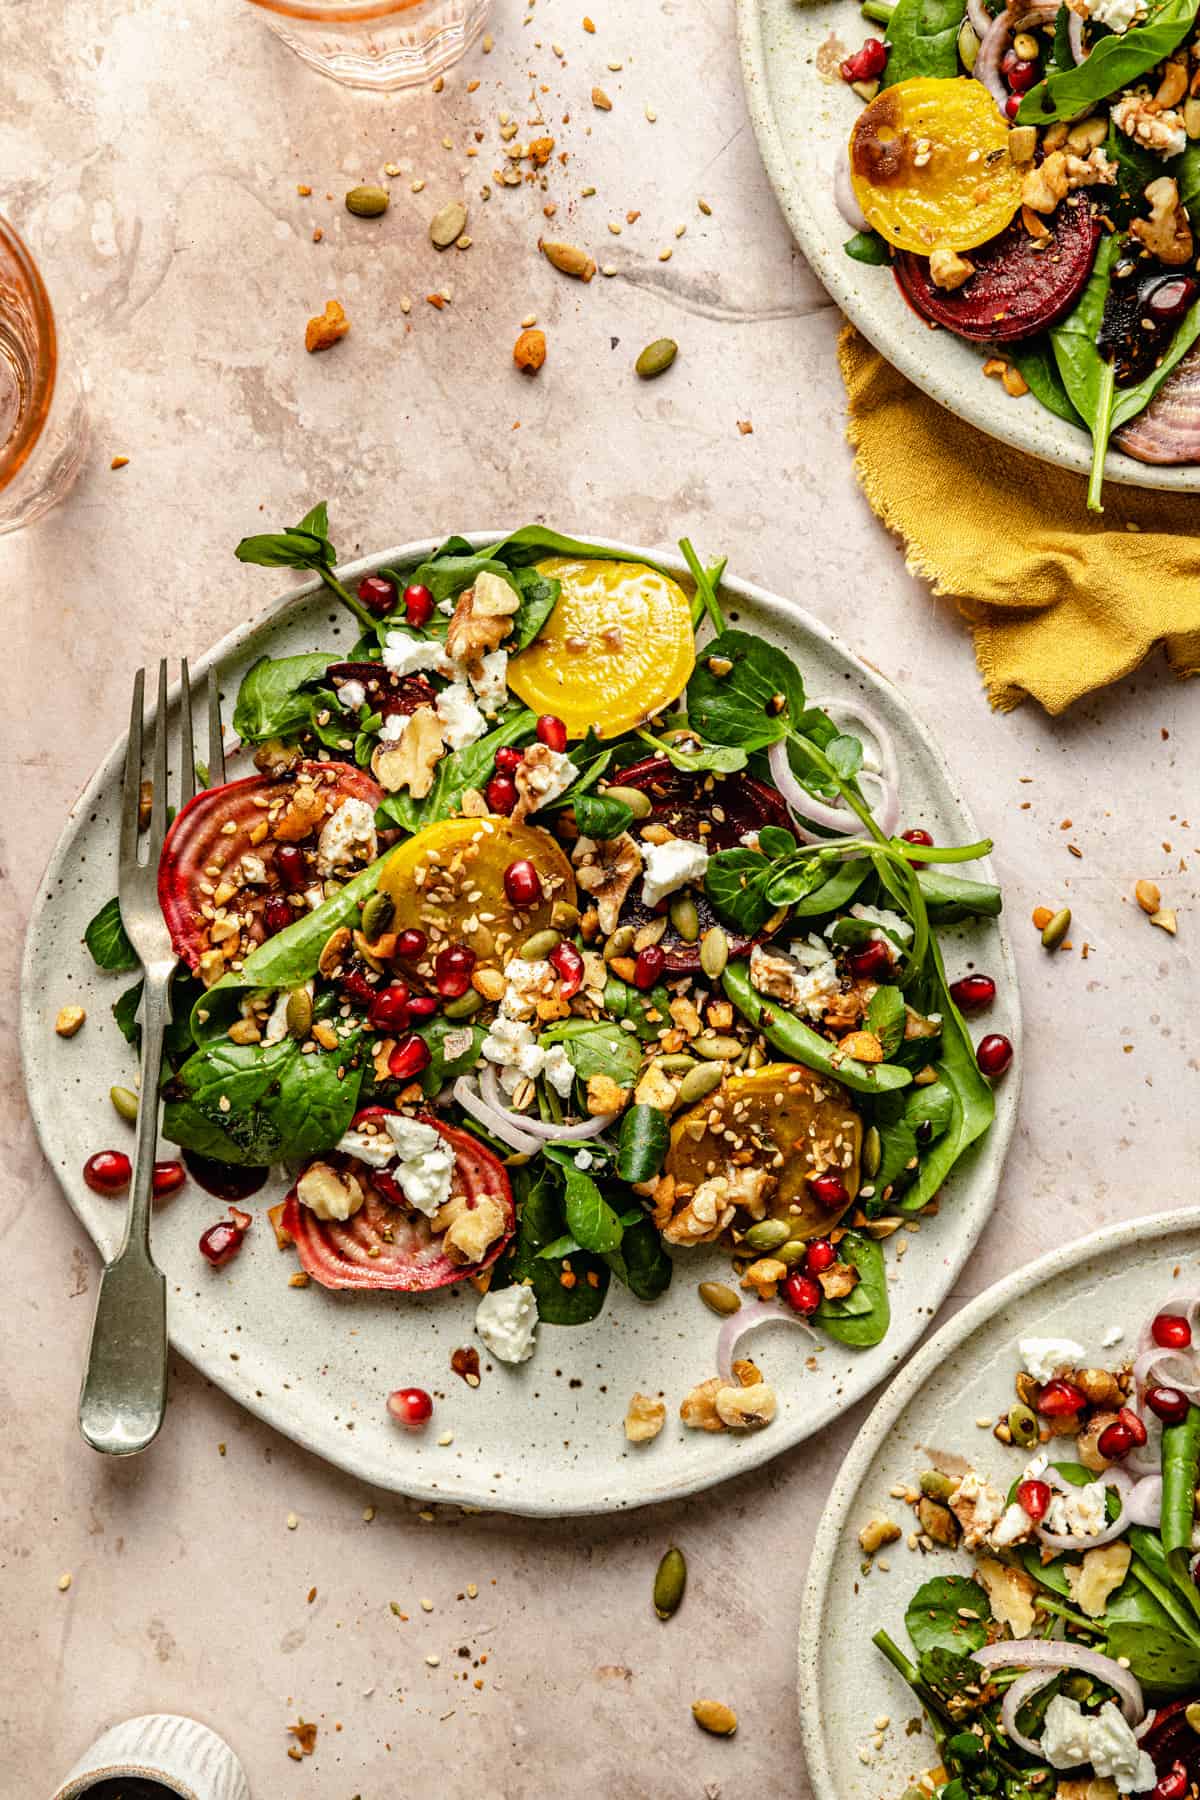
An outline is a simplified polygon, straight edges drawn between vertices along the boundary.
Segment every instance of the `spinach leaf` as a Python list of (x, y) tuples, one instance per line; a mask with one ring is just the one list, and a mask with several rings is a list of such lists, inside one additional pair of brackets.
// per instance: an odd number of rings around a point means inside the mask
[(744, 768), (748, 759), (746, 751), (736, 747), (722, 744), (711, 744), (692, 749), (670, 739), (658, 739), (648, 732), (642, 731), (638, 735), (657, 750), (662, 752), (673, 767), (684, 772), (706, 772), (725, 774), (737, 772)]
[(377, 810), (376, 819), (382, 825), (397, 825), (413, 835), (427, 825), (449, 817), (461, 808), (463, 794), (470, 788), (481, 789), (490, 777), (497, 749), (533, 740), (537, 715), (522, 707), (497, 727), (461, 750), (448, 753), (437, 764), (433, 786), (425, 798), (416, 801), (408, 792), (388, 795)]
[(917, 881), (930, 918), (938, 923), (951, 923), (973, 917), (998, 917), (1002, 910), (1002, 891), (993, 884), (976, 882), (946, 874), (936, 867), (916, 871)]
[(1063, 3), (1058, 8), (1055, 17), (1051, 54), (1046, 66), (1048, 73), (1051, 68), (1056, 71), (1068, 70), (1076, 65), (1070, 37), (1070, 9)]
[(1200, 335), (1200, 301), (1196, 301), (1179, 325), (1168, 350), (1156, 367), (1139, 383), (1118, 389), (1115, 395), (1111, 418), (1112, 430), (1116, 430), (1143, 411)]
[(1190, 140), (1183, 152), (1170, 165), (1170, 170), (1177, 182), (1180, 198), (1187, 211), (1194, 230), (1200, 223), (1200, 143)]
[(544, 1048), (558, 1043), (565, 1047), (579, 1079), (585, 1083), (594, 1075), (605, 1075), (622, 1087), (633, 1087), (642, 1061), (641, 1044), (636, 1034), (623, 1031), (611, 1020), (592, 1021), (573, 1019), (551, 1027), (539, 1037), (539, 1042)]
[[(1102, 356), (1097, 343), (1113, 272), (1121, 251), (1121, 239), (1115, 232), (1102, 238), (1085, 288), (1073, 311), (1049, 331), (1054, 356), (1066, 393), (1093, 435), (1093, 469), (1088, 494), (1088, 509), (1101, 511), (1099, 497), (1104, 460), (1112, 427), (1115, 380), (1114, 364)], [(1124, 41), (1116, 38), (1102, 40), (1102, 44)]]
[[(541, 1259), (540, 1251), (563, 1235), (563, 1217), (559, 1171), (553, 1164), (542, 1162), (511, 1171), (519, 1218), (517, 1235), (494, 1267), (492, 1287), (498, 1289), (522, 1281), (533, 1287), (541, 1321), (549, 1325), (572, 1326), (588, 1323), (601, 1312), (611, 1276), (605, 1261), (581, 1251), (571, 1253), (569, 1272), (560, 1260)], [(567, 1286), (562, 1283), (565, 1273), (571, 1277)]]
[[(784, 738), (804, 708), (804, 688), (800, 673), (787, 655), (759, 637), (731, 628), (707, 644), (687, 687), (688, 719), (706, 740), (750, 750), (764, 748)], [(719, 673), (727, 661), (731, 665), (725, 673)]]
[(1164, 0), (1153, 11), (1145, 24), (1098, 39), (1084, 63), (1050, 74), (1024, 96), (1017, 115), (1017, 123), (1043, 126), (1058, 118), (1070, 122), (1106, 98), (1133, 84), (1170, 54), (1187, 35), (1196, 18), (1198, 0)]
[(890, 1322), (890, 1306), (883, 1253), (880, 1245), (873, 1240), (854, 1232), (847, 1232), (838, 1246), (839, 1256), (858, 1271), (859, 1281), (849, 1295), (843, 1300), (823, 1300), (815, 1315), (816, 1320), (829, 1336), (851, 1347), (869, 1347), (883, 1340)]
[(850, 903), (871, 871), (869, 860), (863, 858), (832, 864), (824, 864), (825, 880), (811, 892), (791, 903), (794, 918), (817, 917), (836, 912)]
[(868, 1029), (882, 1042), (885, 1058), (890, 1058), (903, 1042), (907, 1016), (904, 998), (898, 987), (884, 984), (875, 989), (868, 1004), (866, 1023)]
[(1070, 399), (1054, 358), (1048, 335), (1043, 333), (1032, 338), (1010, 345), (1006, 353), (1017, 368), (1037, 400), (1056, 416), (1081, 429), (1088, 428)]
[(581, 835), (595, 839), (612, 839), (627, 831), (633, 820), (633, 814), (627, 803), (607, 796), (584, 792), (577, 795), (573, 802), (576, 823)]
[(1159, 1533), (1170, 1573), (1175, 1585), (1199, 1614), (1200, 1598), (1190, 1574), (1191, 1542), (1194, 1496), (1200, 1473), (1200, 1408), (1192, 1405), (1182, 1423), (1164, 1426), (1161, 1445), (1162, 1491)]
[(875, 1095), (910, 1086), (913, 1077), (908, 1069), (894, 1063), (864, 1064), (850, 1057), (834, 1060), (835, 1046), (777, 1002), (765, 1002), (750, 984), (747, 963), (740, 961), (728, 965), (721, 980), (727, 997), (786, 1059), (798, 1062), (820, 1074), (827, 1075), (856, 1092)]
[(417, 1032), (430, 1049), (430, 1061), (420, 1076), (422, 1090), (427, 1097), (435, 1095), (441, 1087), (473, 1069), (478, 1062), (486, 1032), (482, 1027), (435, 1016)]
[(987, 1641), (987, 1625), (992, 1617), (992, 1609), (986, 1592), (978, 1582), (967, 1576), (950, 1575), (932, 1579), (921, 1586), (911, 1599), (905, 1613), (905, 1624), (914, 1647), (920, 1655), (939, 1648), (958, 1656), (982, 1648)]
[(522, 599), (514, 617), (511, 636), (507, 644), (511, 655), (524, 650), (533, 642), (549, 619), (561, 593), (561, 583), (555, 578), (543, 575), (535, 567), (525, 567), (516, 572), (515, 582)]
[(670, 1134), (666, 1118), (661, 1110), (647, 1104), (635, 1104), (624, 1113), (621, 1123), (617, 1164), (617, 1172), (621, 1179), (631, 1184), (642, 1183), (653, 1179), (660, 1171), (668, 1147)]
[(363, 1070), (353, 1065), (359, 1040), (347, 1040), (334, 1051), (302, 1055), (299, 1044), (289, 1038), (276, 1045), (237, 1045), (222, 1037), (200, 1047), (164, 1085), (163, 1136), (180, 1146), (234, 1165), (265, 1165), (285, 1157), (299, 1161), (332, 1147), (346, 1130), (356, 1110)]
[(268, 567), (306, 569), (318, 575), (321, 580), (352, 613), (364, 629), (375, 637), (378, 620), (343, 586), (334, 573), (338, 555), (328, 536), (327, 504), (321, 501), (308, 512), (298, 525), (278, 533), (262, 534), (243, 538), (236, 547), (235, 554), (239, 561)]
[(749, 848), (734, 848), (718, 852), (708, 860), (704, 880), (705, 893), (720, 917), (748, 935), (758, 930), (774, 909), (767, 893), (767, 884), (776, 875), (773, 865), (760, 853)]
[(259, 743), (271, 738), (286, 737), (306, 728), (312, 722), (313, 696), (303, 691), (307, 685), (319, 680), (335, 657), (321, 652), (274, 659), (264, 656), (254, 663), (242, 679), (232, 721), (234, 730), (245, 743)]
[(965, 0), (899, 0), (886, 27), (885, 36), (891, 48), (882, 82), (886, 86), (914, 77), (953, 78), (959, 75), (957, 35), (966, 10)]
[(119, 900), (115, 897), (105, 903), (85, 928), (84, 941), (96, 965), (103, 970), (115, 973), (129, 972), (139, 967), (139, 960), (125, 932), (121, 918)]
[(140, 980), (131, 987), (125, 990), (112, 1005), (111, 1010), (115, 1021), (126, 1041), (136, 1049), (140, 1048), (140, 1029), (136, 1016), (140, 1005), (144, 982)]
[[(985, 1134), (993, 1121), (995, 1106), (992, 1090), (978, 1068), (973, 1044), (962, 1017), (949, 994), (939, 947), (931, 937), (929, 951), (936, 1003), (933, 1009), (942, 1016), (942, 1040), (936, 1066), (941, 1087), (948, 1093), (950, 1117), (941, 1136), (922, 1158), (916, 1181), (905, 1193), (899, 1204), (901, 1211), (917, 1212), (932, 1198), (966, 1149)], [(939, 1115), (946, 1103), (939, 1097)]]
[(875, 231), (855, 232), (843, 245), (844, 254), (859, 262), (874, 266), (886, 266), (890, 260), (890, 252), (886, 241)]
[(802, 856), (775, 866), (765, 886), (764, 893), (772, 908), (803, 902), (811, 893), (825, 884), (829, 866), (816, 857)]
[(905, 1113), (910, 1123), (915, 1127), (924, 1123), (930, 1126), (930, 1141), (934, 1141), (944, 1135), (953, 1122), (954, 1110), (954, 1096), (945, 1082), (938, 1081), (926, 1086), (909, 1090), (906, 1095)]
[(605, 1262), (638, 1299), (647, 1302), (655, 1300), (669, 1287), (673, 1273), (673, 1265), (662, 1244), (660, 1236), (650, 1220), (644, 1217), (626, 1229), (619, 1249), (606, 1255)]
[(629, 1020), (634, 1026), (634, 1033), (621, 1032), (622, 1037), (634, 1037), (642, 1042), (656, 1041), (661, 1032), (669, 1028), (670, 995), (661, 984), (649, 990), (641, 990), (611, 975), (604, 986), (603, 1007), (611, 1019), (618, 1021)]
[(583, 1249), (598, 1254), (616, 1250), (622, 1242), (623, 1230), (620, 1218), (607, 1201), (590, 1175), (574, 1166), (575, 1149), (566, 1146), (548, 1145), (543, 1155), (561, 1169), (564, 1182), (564, 1215), (567, 1229)]
[(1136, 1554), (1125, 1582), (1107, 1601), (1102, 1621), (1105, 1631), (1104, 1651), (1113, 1658), (1125, 1658), (1135, 1679), (1163, 1694), (1192, 1692), (1200, 1681), (1200, 1645), (1185, 1615), (1182, 1628), (1156, 1595), (1157, 1581)]
[(1104, 199), (1106, 212), (1123, 230), (1143, 207), (1145, 186), (1163, 171), (1163, 161), (1121, 130), (1110, 120), (1107, 137), (1103, 146), (1105, 155), (1118, 174), (1115, 186), (1106, 185)]

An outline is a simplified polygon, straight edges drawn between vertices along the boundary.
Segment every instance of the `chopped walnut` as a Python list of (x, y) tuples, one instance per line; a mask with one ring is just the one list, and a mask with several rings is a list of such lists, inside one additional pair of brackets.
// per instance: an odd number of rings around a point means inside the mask
[(1125, 92), (1110, 110), (1111, 121), (1122, 131), (1144, 147), (1164, 157), (1173, 157), (1186, 146), (1186, 132), (1182, 117), (1173, 110), (1161, 108), (1145, 87)]
[(719, 1377), (712, 1377), (691, 1390), (681, 1403), (680, 1417), (685, 1426), (709, 1432), (719, 1432), (725, 1428), (725, 1423), (717, 1413), (716, 1396), (724, 1385)]
[(625, 1420), (625, 1436), (630, 1443), (646, 1443), (659, 1435), (665, 1422), (666, 1410), (664, 1403), (639, 1392), (634, 1394), (629, 1404)]
[(607, 1075), (595, 1074), (588, 1078), (586, 1086), (586, 1102), (589, 1115), (595, 1117), (622, 1112), (629, 1097), (629, 1090), (621, 1087)]
[(449, 656), (476, 671), (480, 668), (483, 655), (498, 648), (511, 631), (513, 618), (520, 604), (518, 594), (511, 584), (498, 575), (484, 570), (476, 579), (475, 584), (460, 596), (447, 629), (446, 648)]
[(715, 1410), (722, 1423), (734, 1429), (751, 1429), (769, 1424), (776, 1414), (777, 1404), (775, 1392), (768, 1383), (762, 1382), (745, 1387), (719, 1386), (714, 1399)]
[(930, 277), (935, 286), (947, 291), (952, 291), (962, 287), (975, 271), (973, 263), (950, 249), (934, 249), (929, 256)]
[(274, 826), (274, 835), (279, 842), (298, 843), (309, 836), (324, 819), (326, 810), (326, 798), (310, 781), (301, 779), (292, 791), (288, 804)]
[(761, 1300), (775, 1299), (778, 1283), (787, 1277), (787, 1266), (776, 1258), (764, 1257), (757, 1260), (746, 1269), (741, 1282), (742, 1288), (756, 1293)]
[(289, 1748), (288, 1754), (295, 1760), (312, 1755), (315, 1750), (318, 1734), (318, 1725), (299, 1717), (298, 1722), (287, 1727), (288, 1732), (297, 1742)]
[(859, 1279), (858, 1270), (852, 1266), (841, 1262), (836, 1262), (827, 1269), (821, 1272), (818, 1279), (825, 1298), (829, 1300), (843, 1298), (851, 1292)]
[(433, 706), (421, 706), (413, 713), (398, 744), (392, 747), (380, 744), (372, 756), (372, 770), (381, 785), (392, 793), (406, 786), (414, 799), (425, 798), (433, 786), (435, 768), (444, 751), (441, 722)]
[(513, 777), (519, 797), (511, 815), (514, 823), (519, 824), (559, 795), (570, 783), (576, 771), (566, 756), (537, 741), (524, 751)]
[(478, 1263), (504, 1230), (507, 1216), (503, 1207), (489, 1196), (480, 1197), (473, 1208), (469, 1207), (465, 1195), (452, 1195), (448, 1201), (438, 1209), (431, 1222), (434, 1231), (444, 1233), (443, 1248), (450, 1260), (459, 1265)]
[(327, 300), (323, 314), (309, 319), (305, 330), (305, 348), (310, 353), (326, 350), (348, 333), (350, 326), (342, 304), (336, 299)]
[(362, 1187), (354, 1174), (341, 1175), (324, 1162), (314, 1161), (302, 1174), (296, 1186), (296, 1195), (300, 1202), (322, 1219), (343, 1221), (354, 1215), (362, 1206), (364, 1199)]
[(668, 1114), (674, 1106), (678, 1093), (678, 1083), (660, 1069), (656, 1062), (651, 1062), (639, 1078), (634, 1093), (635, 1103), (648, 1105)]
[(729, 1177), (720, 1174), (702, 1182), (691, 1197), (663, 1229), (663, 1236), (670, 1243), (687, 1246), (713, 1241), (733, 1222), (737, 1203), (731, 1202)]
[(606, 938), (616, 930), (622, 905), (642, 869), (642, 858), (636, 842), (627, 832), (613, 839), (597, 841), (586, 837), (579, 838), (572, 854), (578, 887), (593, 898), (596, 904), (601, 932)]
[(767, 1199), (777, 1186), (777, 1178), (764, 1169), (755, 1166), (734, 1167), (726, 1172), (729, 1200), (737, 1206), (743, 1207), (755, 1221), (760, 1220), (765, 1216)]
[(1061, 150), (1055, 150), (1045, 156), (1041, 164), (1030, 168), (1023, 179), (1021, 193), (1022, 204), (1039, 213), (1052, 213), (1069, 190), (1066, 168), (1066, 154)]
[(1182, 266), (1190, 261), (1193, 253), (1193, 237), (1186, 211), (1180, 201), (1177, 183), (1172, 177), (1163, 176), (1148, 184), (1144, 195), (1151, 208), (1150, 220), (1135, 219), (1130, 228), (1150, 253), (1167, 266)]
[(651, 1186), (650, 1196), (653, 1206), (652, 1220), (657, 1230), (662, 1231), (669, 1220), (673, 1211), (676, 1185), (674, 1176), (662, 1175)]

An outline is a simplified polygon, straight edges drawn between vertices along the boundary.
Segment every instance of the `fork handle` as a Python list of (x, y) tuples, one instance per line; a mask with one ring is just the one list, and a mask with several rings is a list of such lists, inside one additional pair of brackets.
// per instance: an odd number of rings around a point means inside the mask
[(172, 965), (146, 968), (141, 1011), (141, 1082), (136, 1141), (123, 1242), (115, 1258), (103, 1270), (79, 1407), (79, 1429), (92, 1447), (106, 1454), (129, 1455), (147, 1447), (161, 1426), (166, 1403), (167, 1338), (165, 1279), (151, 1258), (149, 1224), (159, 1120), (158, 1092), (166, 1027), (170, 1016), (169, 984)]

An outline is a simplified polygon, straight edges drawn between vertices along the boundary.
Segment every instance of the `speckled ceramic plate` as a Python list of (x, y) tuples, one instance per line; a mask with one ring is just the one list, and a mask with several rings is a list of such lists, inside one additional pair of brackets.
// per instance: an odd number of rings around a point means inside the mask
[[(889, 269), (861, 265), (845, 255), (842, 245), (852, 233), (835, 205), (832, 174), (862, 104), (837, 75), (837, 63), (877, 27), (866, 25), (854, 0), (737, 0), (739, 44), (748, 106), (767, 173), (792, 230), (815, 273), (853, 323), (904, 374), (931, 397), (983, 431), (1030, 454), (1087, 474), (1091, 459), (1090, 439), (1028, 397), (1013, 401), (980, 373), (984, 352), (944, 331), (933, 331), (905, 302)], [(1107, 479), (1136, 486), (1190, 492), (1200, 490), (1200, 466), (1154, 467), (1113, 452), (1107, 462)]]
[[(894, 1483), (911, 1484), (927, 1461), (923, 1446), (963, 1454), (1004, 1488), (1023, 1465), (1020, 1452), (1002, 1447), (977, 1419), (993, 1420), (1012, 1403), (1018, 1338), (1029, 1335), (1072, 1338), (1085, 1346), (1091, 1360), (1104, 1364), (1133, 1344), (1138, 1326), (1172, 1288), (1195, 1291), (1200, 1270), (1200, 1207), (1187, 1207), (1102, 1229), (1019, 1269), (977, 1297), (924, 1344), (874, 1408), (839, 1472), (816, 1533), (802, 1609), (799, 1643), (799, 1701), (806, 1756), (817, 1800), (879, 1800), (879, 1795), (896, 1795), (937, 1760), (930, 1734), (907, 1736), (904, 1726), (921, 1712), (914, 1696), (870, 1641), (881, 1625), (907, 1651), (903, 1611), (922, 1578), (971, 1567), (971, 1557), (943, 1552), (926, 1560), (899, 1542), (864, 1576), (858, 1530), (880, 1512), (909, 1530), (910, 1510), (889, 1494)], [(1118, 1350), (1101, 1348), (1101, 1338), (1113, 1324), (1124, 1327), (1126, 1338)], [(882, 1751), (873, 1747), (875, 1718), (891, 1720)]]
[[(1016, 1069), (997, 1090), (997, 1118), (987, 1139), (954, 1171), (939, 1218), (926, 1224), (892, 1287), (894, 1324), (882, 1346), (858, 1353), (831, 1344), (814, 1374), (803, 1371), (808, 1341), (784, 1330), (767, 1335), (756, 1351), (781, 1394), (781, 1415), (767, 1430), (748, 1438), (685, 1431), (676, 1414), (682, 1395), (713, 1372), (717, 1323), (696, 1296), (697, 1281), (728, 1271), (728, 1261), (707, 1250), (679, 1256), (675, 1284), (659, 1303), (645, 1307), (615, 1283), (601, 1317), (587, 1328), (540, 1328), (538, 1354), (519, 1369), (486, 1368), (482, 1386), (472, 1391), (450, 1372), (450, 1353), (472, 1339), (473, 1293), (453, 1289), (422, 1297), (289, 1288), (294, 1259), (278, 1251), (263, 1213), (285, 1190), (278, 1179), (252, 1203), (260, 1215), (235, 1265), (212, 1272), (196, 1252), (198, 1233), (224, 1210), (192, 1184), (155, 1213), (153, 1248), (168, 1277), (170, 1331), (175, 1347), (241, 1403), (316, 1452), (381, 1486), (417, 1496), (541, 1515), (609, 1511), (686, 1494), (752, 1468), (816, 1431), (893, 1372), (925, 1329), (971, 1249), (993, 1204), (1016, 1110), (1020, 1023), (1014, 963), (1003, 926), (992, 922), (942, 935), (952, 972), (970, 958), (998, 976), (999, 998), (990, 1022), (1018, 1044)], [(80, 1177), (87, 1154), (121, 1139), (106, 1090), (131, 1072), (130, 1057), (108, 1010), (128, 981), (96, 972), (81, 939), (87, 920), (114, 890), (122, 742), (117, 744), (74, 808), (35, 902), (24, 967), (22, 1041), (27, 1084), (41, 1141), (71, 1204), (101, 1250), (110, 1255), (118, 1241), (121, 1206), (92, 1194)], [(925, 824), (939, 842), (970, 842), (979, 835), (941, 755), (898, 693), (798, 609), (742, 582), (725, 582), (729, 614), (786, 646), (796, 657), (814, 697), (836, 692), (866, 696), (894, 733), (904, 775), (904, 818)], [(262, 654), (292, 654), (355, 638), (354, 625), (315, 585), (289, 595), (266, 619), (235, 629), (197, 667), (219, 666), (227, 718), (244, 669)], [(436, 1428), (418, 1437), (394, 1429), (383, 1408), (389, 1389), (419, 1384), (437, 1396)], [(631, 1450), (622, 1435), (626, 1403), (636, 1389), (665, 1396), (670, 1423), (650, 1446)], [(348, 577), (419, 558), (435, 547), (431, 542), (397, 548), (350, 566)], [(52, 1030), (58, 1006), (82, 1002), (90, 1017), (79, 1037), (60, 1041)]]

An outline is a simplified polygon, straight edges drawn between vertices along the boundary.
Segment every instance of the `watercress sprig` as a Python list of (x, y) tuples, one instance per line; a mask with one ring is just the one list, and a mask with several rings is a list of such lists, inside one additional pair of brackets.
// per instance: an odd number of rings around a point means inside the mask
[(317, 574), (329, 590), (348, 608), (365, 630), (374, 634), (378, 621), (338, 579), (334, 572), (337, 560), (336, 550), (329, 539), (327, 503), (323, 501), (312, 508), (296, 526), (279, 532), (245, 537), (236, 545), (235, 556), (241, 561), (262, 566), (307, 569)]

